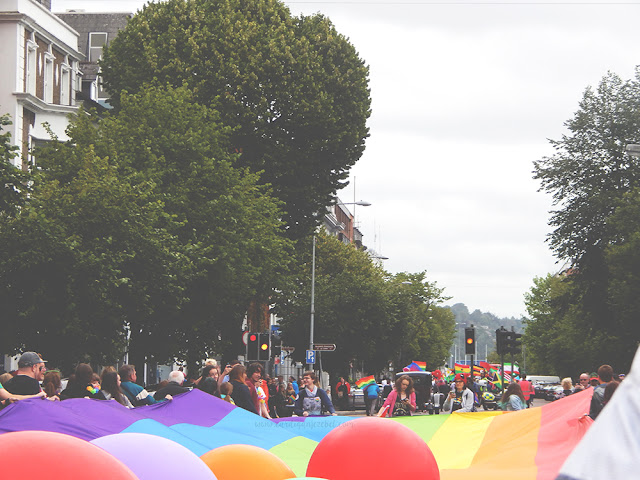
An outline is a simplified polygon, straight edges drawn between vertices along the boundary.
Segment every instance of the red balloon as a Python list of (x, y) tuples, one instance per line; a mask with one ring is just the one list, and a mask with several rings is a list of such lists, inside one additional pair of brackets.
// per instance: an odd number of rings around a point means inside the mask
[(59, 433), (42, 431), (21, 431), (0, 434), (0, 464), (3, 478), (23, 478), (27, 479), (46, 478), (50, 480), (83, 480), (102, 477), (111, 480), (138, 480), (137, 476), (119, 460), (100, 448), (88, 442), (75, 437)]
[[(310, 477), (319, 477), (331, 480), (350, 480), (362, 478), (378, 478), (390, 476), (397, 478), (414, 478), (424, 480), (439, 480), (440, 474), (436, 460), (426, 442), (409, 428), (393, 420), (374, 417), (366, 417), (345, 423), (334, 429), (322, 439), (311, 456), (306, 473)], [(395, 458), (392, 468), (382, 467), (384, 459), (388, 459), (390, 454)], [(383, 474), (382, 468), (387, 468)]]

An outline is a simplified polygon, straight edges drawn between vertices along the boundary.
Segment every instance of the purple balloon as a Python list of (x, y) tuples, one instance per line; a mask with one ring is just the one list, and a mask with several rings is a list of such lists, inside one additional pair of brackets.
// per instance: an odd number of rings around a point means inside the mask
[(141, 433), (120, 433), (101, 437), (93, 440), (91, 442), (109, 453), (122, 462), (137, 475), (140, 480), (157, 480), (163, 478), (186, 478), (190, 480), (216, 480), (216, 477), (206, 464), (195, 454), (182, 445), (163, 437)]

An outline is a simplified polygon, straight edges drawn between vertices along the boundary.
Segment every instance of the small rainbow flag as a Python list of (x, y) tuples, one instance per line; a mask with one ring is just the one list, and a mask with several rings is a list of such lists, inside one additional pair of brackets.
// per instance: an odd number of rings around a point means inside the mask
[(414, 361), (413, 360), (412, 365), (416, 365), (421, 371), (426, 371), (427, 364), (425, 363), (427, 362)]
[(358, 388), (363, 389), (368, 386), (375, 383), (375, 379), (373, 375), (366, 377), (364, 377), (356, 381), (355, 384)]

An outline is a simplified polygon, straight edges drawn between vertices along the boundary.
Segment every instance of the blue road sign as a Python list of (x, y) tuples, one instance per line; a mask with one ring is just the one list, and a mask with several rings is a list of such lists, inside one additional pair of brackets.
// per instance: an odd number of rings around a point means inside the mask
[(315, 364), (315, 360), (316, 352), (313, 350), (306, 350), (306, 364)]

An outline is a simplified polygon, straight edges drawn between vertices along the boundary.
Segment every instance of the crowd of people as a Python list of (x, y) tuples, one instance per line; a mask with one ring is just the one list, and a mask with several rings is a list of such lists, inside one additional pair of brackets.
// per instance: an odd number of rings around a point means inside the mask
[[(47, 371), (45, 360), (36, 352), (25, 352), (20, 356), (17, 372), (0, 375), (0, 409), (19, 400), (38, 397), (52, 401), (60, 401), (73, 398), (88, 398), (100, 400), (114, 400), (125, 407), (132, 408), (172, 400), (174, 396), (187, 392), (195, 388), (268, 419), (288, 416), (337, 415), (332, 396), (339, 410), (349, 410), (351, 386), (342, 376), (334, 387), (331, 396), (319, 386), (315, 372), (307, 371), (297, 380), (291, 375), (286, 382), (282, 376), (268, 377), (261, 363), (255, 362), (246, 366), (235, 360), (226, 365), (222, 371), (214, 359), (207, 360), (198, 377), (187, 380), (182, 370), (171, 371), (167, 379), (156, 386), (151, 394), (138, 383), (137, 373), (134, 365), (126, 364), (117, 369), (113, 367), (104, 367), (99, 375), (86, 363), (79, 363), (64, 387), (60, 372), (55, 370)], [(400, 375), (393, 385), (384, 378), (381, 387), (374, 381), (363, 388), (366, 415), (382, 416), (406, 416), (414, 414), (418, 408), (414, 383), (410, 375)], [(475, 411), (482, 402), (487, 385), (482, 376), (476, 380), (467, 375), (457, 374), (450, 385), (441, 378), (433, 382), (430, 399), (435, 399), (435, 408), (447, 413)], [(571, 378), (562, 379), (562, 396), (568, 396), (593, 387), (593, 392), (589, 414), (594, 420), (610, 399), (625, 375), (615, 375), (611, 365), (602, 365), (595, 374), (582, 373), (574, 386)], [(530, 407), (535, 394), (532, 384), (523, 373), (517, 380), (507, 385), (497, 403), (502, 410), (517, 411)]]
[(302, 416), (327, 414), (336, 415), (335, 409), (328, 394), (317, 385), (317, 379), (314, 372), (305, 372), (299, 381), (290, 376), (286, 383), (282, 376), (271, 378), (265, 374), (262, 364), (256, 362), (245, 366), (236, 360), (231, 362), (221, 371), (215, 360), (207, 360), (198, 378), (187, 380), (182, 370), (171, 371), (167, 380), (159, 383), (151, 393), (137, 383), (137, 373), (134, 365), (126, 364), (117, 369), (113, 367), (104, 367), (99, 375), (86, 363), (78, 364), (64, 387), (60, 372), (56, 370), (47, 371), (47, 361), (35, 352), (25, 352), (19, 358), (17, 372), (0, 375), (0, 408), (23, 399), (38, 397), (52, 401), (62, 401), (74, 398), (87, 398), (101, 400), (113, 400), (128, 408), (132, 408), (172, 400), (174, 396), (187, 392), (195, 388), (268, 419), (296, 415)]

